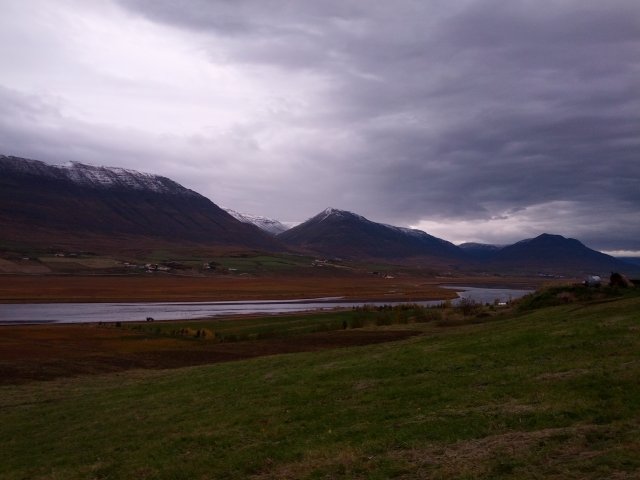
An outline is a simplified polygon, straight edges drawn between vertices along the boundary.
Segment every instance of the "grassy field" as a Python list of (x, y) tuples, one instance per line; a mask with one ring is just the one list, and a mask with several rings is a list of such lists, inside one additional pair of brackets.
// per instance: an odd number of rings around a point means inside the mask
[(0, 387), (0, 479), (116, 479), (123, 478), (173, 479), (468, 478), (552, 478), (563, 479), (640, 478), (640, 297), (636, 294), (561, 298), (557, 292), (508, 313), (436, 320), (431, 322), (370, 326), (361, 331), (396, 331), (421, 329), (421, 335), (390, 343), (257, 358), (249, 360), (167, 370), (129, 370), (107, 375), (84, 376)]

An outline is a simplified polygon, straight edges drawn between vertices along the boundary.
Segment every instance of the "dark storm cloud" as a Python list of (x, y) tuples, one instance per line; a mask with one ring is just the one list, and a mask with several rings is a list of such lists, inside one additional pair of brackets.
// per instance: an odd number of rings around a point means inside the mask
[[(360, 194), (351, 196), (352, 207), (381, 220), (416, 223), (423, 219), (473, 219), (508, 218), (510, 212), (554, 202), (574, 205), (576, 221), (599, 225), (586, 241), (608, 247), (612, 230), (624, 230), (626, 248), (640, 248), (640, 224), (634, 224), (640, 204), (640, 93), (638, 70), (640, 66), (640, 4), (634, 1), (597, 2), (593, 1), (371, 2), (188, 2), (179, 7), (170, 1), (123, 0), (123, 4), (155, 20), (211, 33), (228, 41), (226, 53), (238, 61), (272, 64), (275, 68), (316, 70), (331, 80), (327, 103), (320, 111), (310, 112), (308, 121), (318, 129), (339, 125), (350, 131), (356, 143), (364, 146), (346, 158), (338, 150), (320, 160), (360, 175), (361, 182), (352, 185)], [(557, 225), (557, 232), (584, 231), (584, 225)], [(617, 224), (622, 217), (630, 220), (624, 225)]]
[[(126, 12), (195, 37), (212, 65), (248, 67), (243, 72), (261, 80), (279, 101), (270, 116), (235, 127), (231, 136), (207, 136), (201, 143), (209, 153), (198, 153), (198, 140), (189, 139), (174, 150), (147, 148), (146, 152), (163, 159), (163, 174), (177, 173), (178, 179), (216, 199), (220, 188), (242, 193), (265, 211), (250, 212), (300, 221), (328, 205), (351, 209), (379, 221), (405, 225), (435, 222), (451, 224), (452, 239), (457, 226), (487, 224), (481, 239), (503, 243), (545, 230), (580, 238), (595, 248), (640, 250), (640, 4), (635, 0), (541, 0), (475, 0), (369, 2), (340, 0), (315, 1), (247, 0), (228, 1), (192, 0), (118, 0)], [(14, 126), (5, 120), (4, 134), (32, 136), (48, 132), (45, 121), (32, 128), (26, 119)], [(57, 113), (34, 96), (19, 115), (51, 118)], [(93, 146), (109, 156), (111, 145), (100, 147), (89, 126), (72, 125), (89, 152)], [(148, 137), (138, 135), (133, 143), (119, 131), (120, 148), (143, 158)], [(191, 169), (181, 170), (182, 162), (171, 162), (171, 156), (186, 157), (180, 148), (188, 148), (189, 158), (216, 157), (215, 166), (193, 160)], [(220, 170), (237, 168), (223, 162), (232, 156), (238, 166), (234, 177), (225, 177)], [(11, 108), (16, 96), (0, 94), (0, 108)], [(291, 88), (312, 85), (300, 95), (283, 100)], [(221, 187), (209, 191), (204, 186), (214, 178)], [(263, 140), (278, 137), (271, 145)], [(469, 236), (467, 229), (456, 238)], [(489, 228), (500, 223), (505, 229)]]

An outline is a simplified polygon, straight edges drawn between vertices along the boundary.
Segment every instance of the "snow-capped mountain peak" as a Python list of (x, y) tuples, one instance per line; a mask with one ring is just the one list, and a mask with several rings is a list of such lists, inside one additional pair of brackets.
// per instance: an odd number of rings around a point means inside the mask
[(225, 211), (238, 220), (244, 223), (252, 224), (264, 231), (273, 235), (277, 235), (289, 229), (289, 228), (278, 220), (270, 219), (266, 217), (241, 213), (228, 208), (224, 208)]
[(353, 218), (367, 221), (364, 217), (349, 211), (339, 209), (331, 207), (328, 207), (319, 214), (314, 217), (319, 223), (331, 217), (334, 218)]

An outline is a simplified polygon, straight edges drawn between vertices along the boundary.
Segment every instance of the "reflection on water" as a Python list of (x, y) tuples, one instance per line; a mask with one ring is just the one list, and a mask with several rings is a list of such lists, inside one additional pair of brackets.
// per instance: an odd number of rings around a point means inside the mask
[(469, 299), (479, 303), (492, 303), (497, 300), (499, 302), (508, 302), (520, 298), (525, 295), (530, 293), (534, 290), (513, 289), (503, 288), (490, 288), (459, 286), (442, 286), (442, 288), (454, 289), (460, 298), (452, 302), (455, 304), (462, 299)]
[[(366, 304), (373, 306), (405, 303), (407, 302), (358, 302), (340, 301), (336, 296), (327, 298), (279, 301), (242, 301), (208, 302), (112, 303), (66, 303), (44, 304), (0, 304), (0, 324), (113, 322), (143, 321), (149, 316), (157, 320), (180, 320), (222, 316), (263, 313), (271, 314), (342, 308), (349, 308)], [(507, 301), (523, 296), (532, 291), (528, 290), (446, 286), (456, 290), (460, 298), (451, 303), (455, 303), (464, 297), (482, 303), (491, 303), (495, 300)], [(430, 306), (442, 304), (442, 300), (414, 302), (421, 305)]]

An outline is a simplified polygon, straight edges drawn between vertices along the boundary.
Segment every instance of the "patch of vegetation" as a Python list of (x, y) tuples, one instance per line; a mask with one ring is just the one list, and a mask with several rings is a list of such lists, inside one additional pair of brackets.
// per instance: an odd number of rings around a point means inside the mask
[(279, 255), (264, 255), (260, 254), (248, 255), (233, 255), (218, 257), (211, 259), (223, 267), (229, 269), (233, 269), (242, 273), (255, 273), (268, 271), (275, 273), (283, 271), (289, 271), (304, 268), (302, 269), (310, 268), (313, 259), (310, 257), (283, 254)]
[(425, 324), (425, 335), (394, 343), (274, 357), (165, 371), (137, 371), (0, 388), (0, 477), (4, 479), (167, 479), (216, 478), (235, 479), (494, 478), (517, 479), (559, 478), (568, 479), (634, 478), (640, 477), (640, 357), (640, 297), (632, 296), (606, 301), (538, 308), (485, 323), (446, 328)]
[[(151, 336), (165, 336), (222, 342), (232, 342), (273, 338), (282, 338), (311, 333), (380, 326), (403, 325), (441, 321), (445, 316), (442, 308), (433, 308), (412, 304), (402, 304), (400, 305), (366, 306), (345, 310), (325, 312), (243, 318), (182, 321), (176, 322), (147, 322), (123, 323), (124, 328), (135, 330)], [(455, 315), (452, 310), (449, 315)]]
[(607, 286), (603, 286), (595, 287), (577, 284), (579, 285), (568, 285), (548, 287), (537, 291), (518, 300), (518, 310), (525, 311), (547, 307), (556, 306), (574, 303), (584, 303), (602, 301), (636, 296), (640, 295), (640, 291), (636, 288), (626, 288)]

